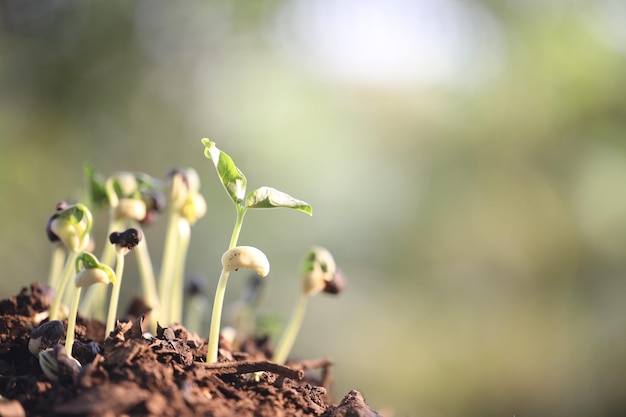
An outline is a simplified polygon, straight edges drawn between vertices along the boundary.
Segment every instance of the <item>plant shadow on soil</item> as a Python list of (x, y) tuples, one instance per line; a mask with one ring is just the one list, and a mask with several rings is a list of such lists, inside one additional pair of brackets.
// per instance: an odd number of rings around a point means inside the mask
[(184, 327), (177, 325), (166, 328), (159, 327), (155, 335), (146, 335), (142, 329), (143, 316), (129, 314), (126, 320), (118, 322), (114, 331), (104, 341), (104, 323), (78, 317), (73, 354), (83, 364), (79, 372), (60, 372), (59, 382), (52, 382), (43, 374), (38, 359), (27, 350), (30, 333), (37, 325), (51, 303), (48, 288), (35, 283), (16, 296), (0, 301), (0, 416), (173, 416), (271, 416), (374, 417), (380, 415), (368, 406), (359, 392), (353, 389), (337, 404), (327, 393), (330, 377), (330, 360), (290, 362), (285, 366), (270, 362), (272, 352), (267, 338), (247, 339), (235, 351), (224, 338), (220, 340), (219, 362), (211, 365), (205, 362), (207, 348), (206, 341), (188, 333)]

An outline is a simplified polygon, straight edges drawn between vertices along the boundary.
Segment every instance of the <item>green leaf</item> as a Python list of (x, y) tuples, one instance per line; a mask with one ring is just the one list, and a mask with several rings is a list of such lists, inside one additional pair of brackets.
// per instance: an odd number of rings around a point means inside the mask
[(231, 158), (225, 153), (219, 150), (215, 145), (215, 143), (205, 138), (201, 140), (205, 147), (204, 154), (208, 159), (212, 160), (216, 168), (219, 177), (225, 189), (235, 204), (243, 207), (247, 181), (246, 178), (240, 170), (236, 166)]
[(76, 272), (78, 272), (82, 269), (89, 269), (98, 268), (100, 265), (97, 258), (91, 253), (87, 252), (81, 252), (81, 254), (76, 258), (75, 265)]
[(70, 224), (74, 225), (78, 224), (82, 221), (85, 214), (85, 210), (83, 205), (76, 204), (69, 206), (65, 209), (59, 213), (58, 218), (62, 219)]
[(92, 253), (88, 252), (82, 252), (77, 258), (75, 262), (75, 269), (78, 274), (81, 270), (90, 269), (98, 269), (104, 272), (108, 277), (109, 282), (114, 283), (116, 278), (114, 273), (112, 269), (108, 266), (99, 262), (97, 258)]
[(304, 212), (309, 215), (312, 215), (312, 207), (307, 203), (297, 199), (283, 192), (270, 187), (261, 187), (247, 194), (245, 205), (246, 208), (275, 208), (280, 207), (289, 208)]
[(123, 194), (122, 188), (120, 184), (118, 179), (114, 178), (112, 182), (113, 186), (113, 191), (114, 189), (115, 195), (119, 198), (124, 195)]

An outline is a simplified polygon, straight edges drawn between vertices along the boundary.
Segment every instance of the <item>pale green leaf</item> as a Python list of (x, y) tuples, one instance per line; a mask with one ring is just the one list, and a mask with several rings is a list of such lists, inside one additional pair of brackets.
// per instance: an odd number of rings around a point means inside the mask
[(202, 141), (205, 147), (204, 154), (208, 159), (212, 160), (216, 169), (221, 182), (231, 198), (236, 205), (243, 206), (247, 182), (246, 178), (240, 170), (236, 166), (230, 156), (218, 149), (213, 142), (205, 138)]
[(270, 187), (261, 187), (247, 194), (245, 204), (246, 208), (254, 208), (258, 209), (265, 208), (275, 208), (280, 207), (294, 209), (312, 215), (312, 209), (309, 204), (301, 200), (299, 200), (283, 192)]

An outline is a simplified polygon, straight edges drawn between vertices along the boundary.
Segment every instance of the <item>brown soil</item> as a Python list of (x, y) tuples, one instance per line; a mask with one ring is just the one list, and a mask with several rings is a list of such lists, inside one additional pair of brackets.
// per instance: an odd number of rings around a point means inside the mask
[(14, 297), (0, 301), (0, 396), (0, 416), (212, 416), (314, 416), (371, 417), (379, 415), (367, 405), (358, 391), (351, 391), (337, 405), (327, 393), (330, 376), (328, 360), (293, 362), (283, 366), (270, 362), (271, 349), (266, 338), (247, 340), (236, 352), (221, 339), (218, 364), (205, 364), (206, 348), (205, 340), (191, 336), (182, 325), (159, 329), (154, 337), (143, 336), (142, 317), (121, 322), (106, 340), (101, 340), (105, 329), (101, 322), (78, 318), (74, 356), (83, 364), (79, 374), (67, 376), (54, 383), (42, 373), (38, 359), (27, 349), (30, 333), (39, 324), (37, 316), (49, 307), (50, 301), (42, 286), (35, 284)]

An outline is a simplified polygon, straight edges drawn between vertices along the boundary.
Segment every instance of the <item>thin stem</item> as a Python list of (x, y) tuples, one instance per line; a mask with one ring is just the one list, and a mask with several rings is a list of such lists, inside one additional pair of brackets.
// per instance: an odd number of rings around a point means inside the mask
[[(212, 363), (217, 362), (217, 358), (219, 343), (219, 338), (221, 317), (226, 286), (229, 274), (230, 273), (222, 269), (214, 299), (209, 336), (208, 342), (207, 359), (207, 363)], [(235, 224), (229, 245), (229, 250), (236, 246), (247, 208), (237, 205), (237, 215)]]
[(67, 335), (66, 336), (65, 347), (68, 355), (72, 356), (72, 350), (75, 337), (75, 327), (77, 318), (78, 308), (79, 301), (82, 287), (76, 287), (68, 319)]
[(50, 309), (49, 320), (54, 320), (58, 319), (59, 315), (59, 308), (66, 288), (71, 278), (76, 274), (75, 267), (76, 258), (79, 256), (78, 252), (72, 252), (68, 255), (61, 277), (54, 300)]
[(115, 190), (114, 183), (114, 177), (110, 177), (106, 180), (105, 185), (105, 189), (111, 211), (113, 211), (113, 209), (119, 205), (119, 199)]
[[(150, 315), (151, 317), (150, 327), (152, 332), (156, 332), (160, 309), (154, 273), (152, 264), (147, 245), (146, 239), (142, 239), (136, 247), (136, 253), (139, 272), (143, 290), (146, 298), (146, 302), (152, 310)], [(137, 230), (142, 231), (141, 227), (138, 222), (134, 221), (132, 226)]]
[(65, 249), (63, 245), (58, 243), (54, 244), (48, 280), (48, 283), (50, 287), (54, 288), (58, 285), (64, 262), (65, 257)]
[(226, 286), (228, 280), (229, 272), (222, 269), (214, 299), (208, 343), (207, 358), (207, 363), (212, 363), (217, 362), (218, 349), (219, 345), (219, 338), (221, 317), (225, 292)]
[(76, 274), (77, 273), (73, 273), (68, 281), (64, 290), (63, 298), (61, 301), (61, 305), (69, 307), (73, 301), (72, 283)]
[[(108, 286), (101, 286), (90, 286), (87, 290), (80, 305), (80, 311), (86, 316), (96, 318), (100, 320), (104, 320), (105, 314), (106, 297), (108, 292)], [(115, 209), (111, 208), (109, 215), (109, 224), (106, 236), (107, 238), (100, 260), (102, 264), (112, 267), (114, 266), (115, 252), (115, 246), (109, 243), (108, 236), (113, 232), (122, 229), (122, 222), (114, 219), (113, 214)]]
[(182, 313), (184, 278), (185, 263), (190, 239), (190, 223), (184, 218), (180, 216), (178, 223), (178, 229), (179, 233), (177, 251), (175, 259), (175, 264), (173, 270), (173, 277), (171, 291), (171, 298), (169, 318), (171, 323), (180, 323), (182, 318)]
[(290, 319), (278, 343), (272, 359), (275, 363), (284, 364), (292, 348), (302, 323), (307, 303), (308, 297), (306, 294), (302, 293), (299, 298), (293, 311)]
[(159, 289), (160, 299), (161, 319), (165, 325), (169, 324), (171, 318), (169, 317), (170, 307), (170, 300), (173, 282), (173, 277), (176, 259), (177, 247), (179, 243), (178, 222), (181, 217), (176, 209), (171, 208), (169, 212), (169, 220), (165, 240), (165, 244), (159, 278)]
[(110, 244), (109, 239), (109, 235), (114, 232), (123, 229), (123, 222), (120, 220), (115, 220), (113, 215), (114, 211), (113, 209), (110, 209), (109, 224), (106, 234), (106, 239), (102, 254), (100, 258), (100, 262), (111, 267), (113, 266), (115, 259), (115, 245)]
[(105, 331), (105, 339), (113, 331), (115, 324), (117, 310), (121, 286), (124, 266), (124, 254), (118, 251), (116, 262), (116, 268), (115, 272), (116, 278), (114, 283), (109, 306), (108, 314)]
[(236, 222), (232, 233), (231, 238), (229, 245), (229, 250), (236, 246), (243, 223), (244, 217), (247, 211), (247, 208), (239, 206), (237, 206), (237, 213)]

